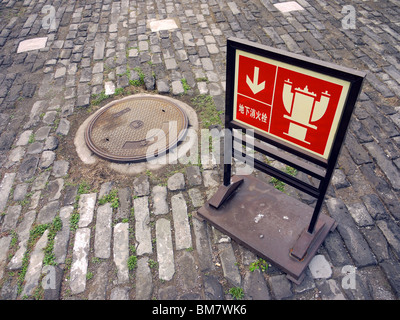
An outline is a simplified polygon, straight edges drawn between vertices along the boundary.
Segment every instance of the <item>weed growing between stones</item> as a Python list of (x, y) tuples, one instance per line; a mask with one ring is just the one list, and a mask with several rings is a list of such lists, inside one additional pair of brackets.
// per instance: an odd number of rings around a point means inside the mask
[(220, 116), (223, 112), (221, 111), (217, 111), (213, 98), (209, 95), (198, 95), (191, 100), (196, 110), (200, 116), (200, 122), (203, 128), (208, 128), (212, 125), (222, 125), (222, 120), (221, 122)]
[(76, 212), (75, 211), (74, 209), (74, 211), (75, 213), (72, 213), (70, 217), (70, 228), (73, 232), (74, 231), (78, 228), (78, 224), (80, 219), (80, 214)]
[(29, 239), (28, 240), (27, 249), (23, 257), (22, 262), (22, 266), (20, 271), (18, 275), (17, 284), (17, 294), (20, 295), (22, 291), (26, 273), (28, 269), (30, 258), (31, 253), (37, 241), (44, 233), (47, 229), (48, 228), (48, 224), (43, 224), (41, 225), (37, 225), (33, 227), (30, 231)]
[(133, 255), (129, 256), (127, 264), (128, 264), (128, 270), (131, 271), (135, 269), (137, 265), (137, 256)]
[(229, 292), (232, 296), (234, 299), (239, 300), (243, 299), (244, 297), (244, 290), (242, 288), (238, 287), (233, 287), (231, 288), (230, 288)]
[[(285, 183), (276, 178), (272, 177), (270, 180), (270, 183), (278, 190), (282, 192), (285, 192)], [(296, 169), (289, 166), (286, 166), (285, 168), (285, 172), (292, 176), (294, 176), (297, 174), (297, 170)]]
[(249, 267), (249, 271), (253, 272), (258, 269), (259, 269), (263, 272), (265, 272), (267, 271), (269, 266), (267, 262), (261, 258), (259, 258), (259, 259), (251, 263)]
[(117, 189), (113, 189), (109, 194), (105, 195), (100, 199), (99, 200), (99, 204), (102, 205), (106, 203), (110, 203), (112, 208), (117, 209), (119, 206), (119, 199), (117, 195), (118, 192)]
[[(37, 225), (32, 228), (30, 232), (27, 248), (22, 261), (22, 267), (19, 273), (17, 281), (17, 295), (21, 294), (22, 291), (26, 273), (28, 269), (30, 258), (31, 253), (36, 244), (38, 239), (43, 235), (46, 230), (49, 230), (47, 238), (47, 244), (44, 251), (43, 265), (56, 265), (54, 251), (54, 239), (58, 231), (60, 231), (62, 227), (62, 223), (61, 218), (57, 215), (50, 224), (45, 224)], [(37, 291), (36, 289), (34, 296), (37, 296)]]
[(49, 229), (48, 240), (47, 245), (44, 250), (45, 254), (44, 259), (43, 261), (44, 265), (56, 265), (54, 251), (54, 239), (58, 231), (62, 230), (62, 223), (61, 219), (58, 215), (57, 217), (55, 217)]

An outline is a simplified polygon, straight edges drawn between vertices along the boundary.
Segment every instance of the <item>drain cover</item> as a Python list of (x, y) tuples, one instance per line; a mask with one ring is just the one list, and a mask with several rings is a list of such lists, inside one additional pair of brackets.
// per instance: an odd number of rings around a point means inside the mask
[(182, 109), (175, 103), (162, 97), (139, 97), (131, 96), (111, 103), (98, 112), (89, 123), (85, 132), (85, 141), (90, 150), (104, 159), (121, 162), (143, 161), (147, 159), (146, 155), (149, 147), (152, 146), (151, 151), (157, 150), (155, 155), (161, 154), (174, 147), (184, 136), (188, 126), (188, 120), (186, 115)]

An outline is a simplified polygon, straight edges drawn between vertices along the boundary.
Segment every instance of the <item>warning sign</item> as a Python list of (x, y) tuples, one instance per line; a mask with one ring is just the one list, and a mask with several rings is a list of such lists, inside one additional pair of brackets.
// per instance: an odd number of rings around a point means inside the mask
[(279, 61), (256, 55), (245, 51), (236, 50), (236, 60), (234, 102), (233, 119), (280, 140), (327, 159), (329, 155), (344, 106), (349, 87), (349, 82), (345, 81)]

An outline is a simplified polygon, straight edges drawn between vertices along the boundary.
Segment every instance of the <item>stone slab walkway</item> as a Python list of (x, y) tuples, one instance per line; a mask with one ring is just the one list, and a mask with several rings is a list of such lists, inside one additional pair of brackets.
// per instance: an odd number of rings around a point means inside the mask
[[(347, 1), (296, 0), (297, 5), (279, 9), (284, 1), (269, 0), (155, 1), (109, 0), (59, 1), (45, 8), (44, 2), (35, 0), (2, 0), (0, 7), (0, 299), (233, 299), (231, 288), (241, 287), (244, 299), (400, 299), (400, 53), (400, 0), (352, 1), (349, 8)], [(132, 89), (168, 95), (187, 101), (200, 96), (210, 98), (217, 111), (224, 111), (226, 52), (226, 39), (233, 36), (368, 72), (322, 212), (330, 215), (340, 223), (320, 248), (301, 285), (292, 284), (274, 265), (263, 273), (259, 258), (207, 224), (194, 218), (194, 213), (221, 183), (221, 168), (217, 166), (187, 164), (169, 167), (161, 174), (151, 171), (122, 179), (110, 172), (100, 172), (89, 182), (85, 176), (77, 178), (73, 174), (88, 167), (78, 161), (72, 150), (78, 116), (90, 114), (109, 95), (123, 96)], [(313, 200), (284, 185), (285, 192), (311, 205)], [(202, 126), (215, 124), (199, 114)], [(270, 181), (269, 177), (256, 173), (260, 178)], [(309, 179), (300, 173), (298, 178)]]

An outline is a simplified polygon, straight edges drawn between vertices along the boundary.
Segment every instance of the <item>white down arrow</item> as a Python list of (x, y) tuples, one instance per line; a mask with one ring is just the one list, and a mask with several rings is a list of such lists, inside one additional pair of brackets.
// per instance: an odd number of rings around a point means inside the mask
[(261, 82), (263, 83), (258, 84), (259, 73), (259, 69), (258, 67), (254, 67), (254, 73), (253, 80), (252, 82), (248, 75), (245, 77), (247, 77), (246, 82), (254, 94), (256, 94), (261, 91), (265, 88), (265, 81)]

